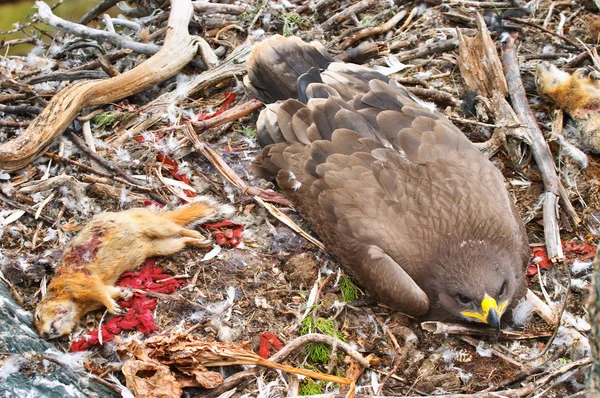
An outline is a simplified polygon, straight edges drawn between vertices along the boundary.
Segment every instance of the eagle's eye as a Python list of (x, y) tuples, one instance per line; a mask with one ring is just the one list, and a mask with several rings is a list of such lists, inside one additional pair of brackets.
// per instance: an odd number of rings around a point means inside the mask
[(499, 296), (504, 296), (507, 290), (507, 281), (504, 281), (501, 287), (500, 293)]
[(462, 304), (469, 304), (472, 300), (468, 297), (462, 294), (458, 294), (456, 297), (458, 301)]

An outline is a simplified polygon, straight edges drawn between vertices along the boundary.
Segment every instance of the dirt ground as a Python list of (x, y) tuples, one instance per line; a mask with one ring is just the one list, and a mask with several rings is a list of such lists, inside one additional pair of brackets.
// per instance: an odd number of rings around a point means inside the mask
[[(40, 298), (40, 287), (50, 279), (64, 245), (96, 212), (124, 210), (149, 204), (149, 193), (113, 179), (121, 172), (142, 176), (139, 185), (149, 186), (169, 205), (179, 204), (186, 195), (180, 185), (165, 186), (155, 175), (186, 182), (200, 195), (211, 195), (234, 205), (237, 211), (231, 221), (243, 225), (243, 244), (237, 247), (225, 243), (217, 256), (203, 261), (205, 251), (190, 248), (170, 257), (158, 259), (157, 266), (188, 283), (168, 297), (160, 297), (154, 315), (159, 334), (183, 331), (223, 341), (245, 341), (258, 352), (261, 334), (272, 333), (284, 344), (308, 331), (333, 335), (345, 340), (365, 356), (372, 353), (381, 360), (357, 380), (357, 394), (400, 396), (440, 395), (513, 390), (513, 396), (561, 397), (582, 394), (589, 356), (566, 330), (575, 330), (587, 337), (586, 306), (593, 254), (600, 229), (600, 190), (598, 157), (590, 153), (588, 168), (578, 168), (553, 140), (550, 144), (556, 167), (581, 222), (577, 229), (561, 211), (561, 237), (570, 268), (571, 290), (563, 319), (567, 319), (547, 353), (538, 359), (554, 329), (536, 314), (516, 329), (528, 338), (512, 340), (458, 335), (437, 335), (424, 331), (418, 323), (377, 303), (341, 270), (336, 260), (269, 214), (252, 196), (243, 194), (188, 142), (181, 125), (248, 102), (252, 97), (241, 82), (241, 76), (225, 77), (171, 105), (162, 119), (131, 137), (132, 121), (152, 117), (155, 111), (147, 104), (163, 94), (177, 90), (202, 71), (190, 65), (174, 77), (117, 103), (85, 108), (81, 115), (93, 114), (91, 129), (97, 154), (116, 168), (106, 169), (79, 148), (67, 134), (62, 136), (46, 151), (78, 162), (70, 163), (42, 156), (16, 172), (0, 172), (0, 201), (1, 271), (25, 309), (31, 312)], [(235, 48), (277, 33), (322, 42), (333, 55), (347, 56), (346, 48), (372, 42), (375, 50), (364, 62), (369, 65), (386, 65), (384, 57), (392, 55), (408, 66), (392, 76), (438, 106), (475, 143), (490, 138), (494, 121), (464, 113), (469, 99), (457, 65), (457, 44), (436, 51), (433, 44), (453, 41), (459, 28), (467, 36), (476, 34), (475, 12), (485, 14), (496, 43), (509, 31), (518, 35), (521, 74), (533, 112), (544, 134), (553, 128), (553, 106), (538, 96), (532, 76), (537, 64), (546, 61), (571, 71), (592, 63), (588, 58), (574, 66), (573, 58), (595, 46), (600, 28), (600, 17), (595, 2), (534, 0), (523, 5), (525, 12), (509, 2), (445, 1), (362, 1), (366, 5), (343, 22), (323, 23), (345, 10), (353, 2), (323, 1), (306, 10), (299, 1), (239, 1), (233, 5), (246, 8), (242, 13), (211, 15), (197, 11), (191, 33), (204, 36), (222, 62)], [(51, 45), (41, 22), (24, 29), (36, 47), (28, 57), (0, 56), (0, 144), (21, 134), (36, 114), (8, 112), (6, 105), (27, 105), (41, 109), (69, 81), (51, 76), (58, 71), (67, 71), (96, 59), (101, 52), (110, 53), (117, 49), (112, 45), (54, 32)], [(526, 226), (532, 248), (532, 270), (528, 278), (532, 292), (559, 308), (565, 294), (567, 277), (561, 268), (543, 260), (544, 239), (541, 198), (544, 188), (539, 169), (526, 149), (519, 165), (502, 148), (492, 159), (503, 173)], [(251, 174), (249, 164), (260, 151), (255, 126), (258, 110), (237, 120), (199, 131), (199, 136), (250, 186), (278, 189)], [(268, 371), (237, 386), (232, 395), (266, 396), (309, 395), (335, 391), (340, 386), (302, 379), (297, 390), (291, 377)], [(328, 347), (311, 345), (286, 360), (287, 364), (337, 375), (345, 375), (350, 365), (339, 353), (330, 354)], [(87, 365), (103, 377), (112, 372), (125, 383), (120, 371), (104, 371), (118, 361), (115, 341), (91, 349)], [(157, 18), (165, 11), (156, 11), (154, 18), (129, 18), (145, 25), (139, 32), (124, 30), (120, 33), (161, 45), (167, 18)], [(25, 193), (20, 189), (61, 174), (71, 177), (89, 201), (84, 204), (71, 185)], [(69, 339), (55, 341), (60, 350), (68, 351), (71, 342), (98, 328), (104, 311), (87, 314)], [(143, 55), (130, 54), (112, 62), (121, 73), (144, 61)], [(276, 206), (310, 234), (310, 228), (290, 206)], [(368, 28), (380, 28), (380, 32), (355, 41), (345, 42)], [(208, 390), (189, 388), (185, 396), (215, 396)], [(404, 10), (408, 14), (391, 28), (385, 23)], [(239, 367), (220, 368), (225, 378), (243, 370)], [(146, 339), (142, 333), (124, 332), (121, 339)], [(74, 129), (79, 137), (86, 118), (75, 121)], [(312, 291), (319, 289), (318, 301), (307, 307)], [(417, 336), (417, 342), (406, 343), (407, 328)], [(553, 373), (544, 385), (535, 382)], [(110, 177), (97, 175), (94, 170), (104, 170)], [(26, 210), (20, 217), (11, 217), (19, 209)], [(434, 48), (419, 55), (415, 49)], [(479, 126), (464, 120), (479, 120)], [(154, 2), (143, 3), (154, 10)], [(0, 363), (8, 357), (0, 352)]]

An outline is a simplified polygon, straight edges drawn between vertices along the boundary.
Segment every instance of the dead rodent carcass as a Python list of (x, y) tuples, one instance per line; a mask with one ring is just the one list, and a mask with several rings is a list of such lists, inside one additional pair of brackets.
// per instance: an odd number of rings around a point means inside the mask
[(105, 307), (113, 315), (121, 312), (116, 300), (131, 296), (130, 290), (114, 286), (122, 273), (133, 270), (140, 265), (149, 257), (174, 254), (188, 245), (204, 248), (210, 245), (210, 241), (205, 239), (200, 232), (185, 227), (191, 224), (200, 224), (225, 218), (233, 213), (234, 209), (229, 205), (223, 205), (207, 197), (201, 197), (192, 203), (173, 210), (164, 210), (156, 208), (137, 208), (122, 212), (105, 212), (94, 217), (65, 248), (61, 261), (47, 289), (46, 295), (37, 306), (34, 317), (34, 325), (43, 338), (56, 338), (70, 333), (77, 321), (88, 312)]
[(572, 73), (565, 72), (548, 63), (541, 63), (537, 66), (535, 78), (538, 91), (541, 96), (550, 99), (560, 108), (568, 113), (576, 123), (580, 134), (581, 145), (586, 149), (595, 153), (600, 153), (600, 74), (585, 68), (579, 69)]

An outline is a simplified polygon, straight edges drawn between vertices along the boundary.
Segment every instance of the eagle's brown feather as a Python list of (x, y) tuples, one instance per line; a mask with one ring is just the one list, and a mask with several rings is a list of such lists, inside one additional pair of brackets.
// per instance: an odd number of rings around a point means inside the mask
[[(258, 175), (276, 180), (323, 241), (328, 249), (372, 294), (405, 313), (421, 318), (461, 320), (461, 306), (454, 298), (461, 294), (481, 301), (485, 294), (514, 303), (525, 294), (524, 271), (529, 255), (525, 230), (505, 187), (503, 176), (446, 117), (425, 107), (397, 82), (361, 66), (333, 63), (319, 76), (322, 81), (307, 85), (303, 94), (309, 99), (306, 105), (292, 98), (267, 107), (259, 117), (258, 130), (262, 143), (270, 143), (252, 166)], [(268, 78), (290, 88), (299, 76), (281, 65), (288, 64), (277, 57), (280, 51), (259, 51), (249, 61), (249, 82), (260, 92), (277, 91), (269, 81), (262, 79), (258, 69), (267, 64), (275, 71), (286, 70), (276, 79)], [(258, 48), (283, 46), (294, 64), (308, 65), (312, 62), (296, 61), (313, 55), (312, 46), (297, 39), (278, 38), (260, 44)], [(505, 280), (508, 284), (508, 291), (502, 292)], [(268, 100), (276, 95), (261, 96)], [(299, 94), (290, 90), (295, 99)]]

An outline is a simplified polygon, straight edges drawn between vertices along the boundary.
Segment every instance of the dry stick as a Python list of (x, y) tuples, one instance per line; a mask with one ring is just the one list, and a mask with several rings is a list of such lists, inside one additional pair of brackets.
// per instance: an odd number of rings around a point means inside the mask
[(421, 328), (435, 335), (467, 335), (484, 336), (493, 338), (497, 338), (500, 340), (526, 340), (546, 337), (550, 337), (552, 333), (548, 332), (534, 333), (530, 333), (508, 330), (500, 330), (500, 332), (488, 327), (483, 328), (461, 324), (452, 324), (436, 321), (427, 321), (421, 323)]
[(508, 2), (502, 2), (488, 1), (486, 2), (482, 1), (460, 0), (445, 0), (444, 3), (450, 3), (456, 5), (468, 6), (472, 7), (491, 8), (508, 8), (512, 5)]
[(410, 60), (424, 57), (429, 55), (438, 53), (442, 52), (443, 53), (451, 51), (458, 47), (458, 41), (457, 37), (452, 39), (446, 40), (432, 43), (424, 46), (420, 46), (414, 49), (401, 52), (397, 53), (396, 57), (400, 62), (404, 62)]
[(565, 374), (575, 368), (583, 367), (591, 363), (591, 358), (585, 358), (573, 362), (564, 366), (545, 376), (538, 379), (534, 382), (519, 389), (513, 390), (509, 390), (515, 395), (511, 395), (517, 397), (522, 397), (527, 396), (541, 387), (546, 385), (553, 379), (557, 377)]
[[(198, 38), (190, 36), (187, 28), (193, 13), (193, 8), (190, 0), (172, 0), (172, 11), (169, 18), (169, 29), (163, 46), (158, 53), (136, 67), (120, 75), (106, 80), (89, 82), (79, 82), (64, 89), (54, 96), (47, 107), (32, 123), (23, 134), (0, 146), (0, 170), (13, 171), (22, 168), (41, 155), (67, 127), (83, 108), (111, 103), (142, 91), (176, 74), (193, 59), (199, 48)], [(44, 15), (41, 6), (39, 12)]]
[(186, 135), (195, 148), (203, 154), (231, 184), (240, 190), (244, 195), (257, 196), (265, 200), (289, 206), (292, 205), (290, 201), (279, 193), (247, 185), (227, 164), (218, 153), (213, 150), (199, 138), (190, 123), (183, 126), (183, 130)]
[(197, 13), (207, 14), (207, 15), (220, 13), (221, 14), (226, 14), (237, 15), (241, 14), (246, 11), (248, 7), (245, 5), (223, 4), (219, 3), (211, 3), (203, 1), (193, 1), (194, 11)]
[(327, 31), (339, 25), (340, 25), (348, 19), (352, 17), (353, 14), (358, 14), (373, 6), (378, 5), (381, 1), (379, 0), (362, 0), (344, 9), (340, 12), (334, 15), (320, 25), (324, 31)]
[(515, 18), (508, 17), (507, 20), (518, 23), (527, 25), (533, 27), (558, 38), (575, 47), (580, 50), (583, 49), (581, 45), (566, 37), (562, 35), (556, 33), (539, 25), (532, 22)]
[[(574, 68), (578, 67), (591, 56), (590, 51), (587, 50), (582, 52), (570, 61), (563, 67), (567, 68)], [(600, 44), (593, 48), (597, 51), (600, 51)]]
[[(475, 36), (469, 37), (463, 34), (462, 30), (457, 30), (457, 35), (459, 46), (459, 54), (457, 61), (466, 89), (477, 93), (491, 103), (490, 108), (493, 112), (495, 122), (500, 125), (505, 125), (519, 123), (519, 119), (507, 100), (508, 94), (508, 89), (501, 62), (494, 42), (481, 14), (477, 13), (474, 18), (478, 31)], [(517, 162), (521, 157), (521, 141), (531, 145), (531, 141), (527, 134), (526, 126), (510, 129), (502, 127), (495, 129), (491, 138), (484, 142), (473, 144), (489, 159), (503, 147), (504, 147), (513, 162)], [(517, 139), (515, 140), (507, 140), (508, 135)], [(479, 62), (484, 58), (487, 62)]]
[[(118, 393), (123, 393), (122, 389), (118, 386), (105, 380), (102, 378), (88, 372), (81, 372), (77, 371), (74, 373), (81, 375), (82, 379), (87, 377), (90, 378), (96, 382), (105, 386), (106, 387), (115, 391)], [(42, 358), (49, 361), (64, 367), (70, 372), (74, 372), (71, 367), (70, 364), (61, 362), (60, 360), (51, 356), (47, 354), (41, 354)]]
[(64, 81), (85, 80), (104, 79), (109, 76), (103, 71), (89, 70), (73, 71), (62, 71), (52, 72), (45, 74), (33, 77), (24, 83), (32, 85), (45, 82), (54, 81)]
[[(554, 262), (563, 258), (563, 253), (560, 238), (558, 222), (558, 201), (561, 186), (548, 145), (539, 127), (528, 102), (521, 78), (515, 41), (515, 35), (511, 35), (505, 41), (502, 48), (502, 60), (511, 100), (513, 107), (523, 124), (527, 125), (528, 134), (532, 141), (531, 149), (541, 174), (545, 189), (543, 215), (545, 240), (548, 256)], [(563, 208), (571, 215), (575, 213), (574, 221), (577, 225), (579, 220), (568, 199), (568, 194), (562, 197)]]
[(97, 17), (121, 1), (122, 0), (104, 0), (98, 4), (84, 15), (79, 22), (79, 24), (85, 25), (89, 22)]
[[(491, 346), (491, 353), (497, 357), (521, 369), (525, 368), (526, 366), (518, 362), (512, 358), (496, 349)], [(460, 336), (459, 338), (463, 341), (475, 347), (479, 347), (479, 341), (471, 337), (467, 336)]]
[(394, 28), (407, 14), (407, 10), (401, 10), (389, 20), (385, 23), (381, 25), (366, 28), (353, 35), (347, 39), (342, 43), (341, 47), (345, 49), (353, 45), (360, 40), (364, 39), (364, 38), (384, 33)]
[[(104, 55), (109, 62), (114, 62), (134, 52), (130, 49), (126, 48), (127, 49), (121, 49)], [(70, 69), (71, 72), (82, 70), (92, 70), (101, 67), (100, 59), (95, 59), (97, 60), (92, 61), (80, 66)]]
[(546, 344), (545, 348), (537, 355), (527, 359), (527, 361), (532, 361), (540, 358), (544, 356), (549, 350), (551, 346), (557, 335), (560, 328), (563, 315), (569, 300), (570, 293), (571, 287), (571, 277), (568, 265), (564, 257), (562, 260), (563, 271), (566, 275), (567, 281), (567, 285), (563, 299), (557, 318), (557, 324), (556, 324), (552, 335)]
[[(127, 181), (132, 184), (138, 185), (139, 180), (137, 180), (131, 176), (124, 170), (116, 166), (106, 159), (94, 152), (90, 150), (83, 140), (78, 137), (74, 132), (68, 130), (67, 134), (70, 139), (74, 142), (76, 146), (84, 152), (94, 161), (101, 165), (108, 170), (111, 170), (119, 174)], [(166, 204), (165, 200), (162, 196), (157, 193), (153, 191), (146, 191), (151, 198), (161, 204)]]
[(7, 197), (0, 193), (0, 200), (10, 206), (24, 211), (30, 216), (36, 219), (42, 220), (51, 226), (53, 225), (55, 221), (46, 216), (41, 214), (36, 216), (36, 212), (27, 206), (24, 205)]
[(542, 364), (520, 372), (510, 378), (504, 379), (496, 385), (492, 384), (486, 389), (481, 392), (495, 391), (501, 388), (505, 388), (522, 380), (533, 375), (537, 375), (541, 373), (548, 373), (548, 366), (552, 364), (565, 354), (566, 350), (564, 347), (563, 349), (559, 350), (551, 357)]
[(412, 87), (406, 87), (407, 90), (413, 94), (414, 94), (422, 99), (425, 98), (432, 100), (434, 102), (438, 102), (449, 104), (455, 107), (460, 107), (461, 104), (460, 101), (453, 97), (452, 94), (434, 88)]
[(237, 120), (250, 114), (263, 106), (262, 102), (256, 99), (251, 99), (251, 100), (226, 111), (210, 119), (204, 121), (192, 122), (192, 125), (197, 132), (200, 132), (207, 129), (219, 126), (228, 122)]
[(258, 196), (254, 196), (255, 200), (269, 211), (269, 213), (291, 229), (302, 236), (307, 240), (322, 250), (325, 250), (324, 244), (306, 232), (299, 226), (290, 218), (274, 206), (264, 201)]
[[(366, 368), (370, 368), (370, 363), (357, 351), (348, 344), (337, 339), (331, 336), (313, 333), (298, 337), (291, 341), (279, 351), (269, 358), (269, 361), (277, 363), (284, 361), (292, 354), (308, 344), (313, 343), (324, 343), (332, 346), (335, 344), (337, 348), (343, 351), (362, 366)], [(240, 372), (226, 379), (223, 384), (216, 388), (207, 392), (203, 397), (215, 397), (257, 376), (263, 369), (257, 368), (251, 370)]]
[(300, 6), (294, 11), (298, 14), (302, 14), (308, 11), (309, 9), (314, 12), (318, 12), (321, 9), (327, 6), (334, 1), (332, 0), (319, 0), (315, 2), (312, 6), (310, 0), (308, 0), (306, 3), (301, 6)]
[(54, 160), (70, 164), (88, 172), (104, 177), (111, 179), (122, 184), (127, 185), (138, 190), (145, 192), (152, 192), (156, 191), (152, 188), (142, 186), (136, 183), (133, 183), (123, 178), (118, 177), (113, 174), (107, 173), (74, 160), (57, 155), (49, 152), (45, 152), (42, 156), (48, 157)]

